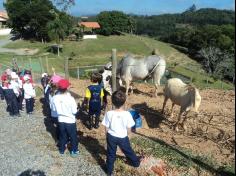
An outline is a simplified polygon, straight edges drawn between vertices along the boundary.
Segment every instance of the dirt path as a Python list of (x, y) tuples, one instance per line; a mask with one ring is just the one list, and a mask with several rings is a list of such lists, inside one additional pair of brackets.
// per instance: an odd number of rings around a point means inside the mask
[[(177, 119), (177, 115), (179, 111), (179, 107), (176, 106), (174, 110), (175, 115), (173, 119), (169, 117), (169, 113), (171, 102), (167, 103), (167, 108), (164, 115), (160, 114), (164, 98), (163, 96), (153, 97), (154, 92), (154, 88), (146, 84), (135, 84), (135, 89), (134, 94), (129, 96), (126, 106), (127, 109), (132, 108), (136, 109), (141, 112), (143, 119), (143, 128), (139, 130), (139, 133), (145, 136), (152, 137), (157, 137), (169, 144), (173, 145), (177, 145), (182, 148), (191, 149), (196, 154), (210, 156), (218, 163), (223, 165), (226, 164), (232, 165), (235, 160), (234, 153), (235, 155), (235, 147), (234, 143), (235, 139), (235, 95), (234, 91), (212, 90), (201, 90), (200, 93), (202, 97), (202, 102), (200, 108), (200, 115), (196, 118), (194, 113), (189, 113), (186, 123), (188, 129), (184, 132), (175, 132), (173, 129), (173, 124)], [(73, 80), (73, 90), (75, 92), (83, 97), (85, 88), (90, 84), (89, 81), (83, 81)], [(85, 134), (94, 136), (94, 138), (104, 140), (101, 134), (104, 133), (103, 129), (99, 130), (91, 134), (81, 123), (80, 128), (85, 130)], [(158, 91), (161, 93), (163, 88), (160, 87)], [(111, 109), (111, 104), (109, 104), (109, 109)], [(82, 101), (81, 97), (80, 101)]]
[(11, 43), (15, 42), (10, 39), (12, 37), (10, 36), (7, 38), (1, 39), (0, 42), (0, 53), (13, 53), (17, 55), (33, 55), (37, 53), (38, 51), (38, 49), (30, 49), (26, 48), (18, 49), (11, 49), (5, 48), (3, 47), (10, 43)]
[[(65, 176), (86, 175), (90, 176), (95, 175), (106, 175), (99, 165), (90, 163), (87, 158), (90, 156), (90, 152), (81, 143), (79, 147), (80, 153), (79, 158), (71, 158), (67, 150), (63, 157), (59, 153), (53, 136), (55, 129), (51, 124), (49, 119), (43, 116), (40, 108), (34, 112), (32, 116), (28, 117), (25, 112), (21, 113), (21, 117), (10, 117), (5, 109), (6, 107), (5, 101), (0, 100), (0, 140), (0, 176), (20, 175), (24, 176), (28, 175), (53, 176)], [(38, 100), (36, 104), (40, 105)]]

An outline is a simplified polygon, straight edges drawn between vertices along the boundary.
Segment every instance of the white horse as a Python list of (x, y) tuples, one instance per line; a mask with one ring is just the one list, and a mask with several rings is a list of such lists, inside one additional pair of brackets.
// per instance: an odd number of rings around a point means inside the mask
[(117, 73), (118, 79), (119, 77), (124, 85), (125, 85), (126, 89), (126, 95), (128, 95), (128, 91), (132, 82), (136, 80), (146, 80), (152, 78), (155, 86), (155, 96), (157, 96), (157, 88), (159, 84), (160, 86), (160, 81), (165, 72), (166, 66), (166, 61), (162, 58), (156, 55), (152, 55), (144, 58), (142, 59), (137, 59), (130, 55), (126, 55), (120, 62), (117, 67)]

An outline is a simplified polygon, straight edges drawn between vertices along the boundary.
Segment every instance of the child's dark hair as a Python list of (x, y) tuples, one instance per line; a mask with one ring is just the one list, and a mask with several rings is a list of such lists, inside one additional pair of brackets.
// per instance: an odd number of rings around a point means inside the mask
[(97, 83), (101, 82), (102, 78), (101, 74), (97, 73), (99, 72), (96, 72), (92, 73), (90, 78), (91, 80), (91, 82), (96, 83)]
[(62, 89), (58, 88), (58, 91), (62, 94), (63, 94), (67, 92), (67, 89)]
[(126, 100), (126, 95), (123, 91), (119, 90), (117, 91), (116, 91), (113, 93), (111, 99), (112, 97), (112, 103), (116, 108), (120, 108), (121, 107), (125, 104)]

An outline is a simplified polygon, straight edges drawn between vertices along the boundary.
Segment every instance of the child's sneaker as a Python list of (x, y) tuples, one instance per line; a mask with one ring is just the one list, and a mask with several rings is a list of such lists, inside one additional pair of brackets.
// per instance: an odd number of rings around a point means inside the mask
[(64, 151), (59, 151), (60, 156), (64, 156)]
[(79, 151), (77, 151), (75, 152), (71, 151), (70, 155), (73, 159), (74, 158), (78, 157), (79, 153)]

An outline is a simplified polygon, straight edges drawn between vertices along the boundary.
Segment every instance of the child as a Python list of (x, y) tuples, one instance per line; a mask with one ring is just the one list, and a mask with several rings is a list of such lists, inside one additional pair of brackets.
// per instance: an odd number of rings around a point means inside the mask
[(25, 84), (24, 82), (23, 86), (24, 92), (24, 96), (26, 103), (26, 111), (28, 115), (32, 114), (33, 113), (34, 101), (34, 97), (36, 97), (35, 89), (34, 88), (31, 82), (31, 80), (30, 76), (26, 75), (24, 77)]
[(43, 88), (44, 91), (49, 81), (49, 78), (47, 73), (43, 73), (41, 79), (41, 84)]
[(20, 116), (18, 104), (17, 99), (17, 95), (15, 93), (17, 90), (12, 80), (11, 76), (8, 76), (3, 82), (3, 88), (2, 86), (4, 94), (7, 105), (7, 110), (12, 117), (15, 116)]
[(115, 159), (116, 161), (116, 154), (117, 146), (120, 146), (119, 147), (125, 155), (131, 162), (132, 166), (137, 167), (139, 167), (140, 163), (140, 158), (136, 156), (130, 145), (129, 139), (128, 136), (128, 128), (134, 127), (135, 123), (131, 115), (127, 110), (126, 112), (123, 108), (123, 104), (124, 106), (126, 100), (126, 96), (125, 93), (119, 90), (119, 91), (114, 92), (112, 95), (112, 103), (115, 107), (115, 110), (109, 111), (106, 113), (102, 123), (106, 128), (107, 150), (107, 158), (106, 162), (107, 172), (108, 175), (112, 175)]
[(59, 140), (59, 135), (58, 120), (58, 115), (53, 103), (53, 97), (58, 94), (57, 87), (55, 84), (51, 84), (51, 88), (49, 96), (49, 100), (50, 114), (51, 121), (54, 127), (55, 127), (56, 133), (56, 139)]
[(58, 82), (58, 94), (53, 97), (53, 106), (52, 106), (57, 113), (58, 117), (59, 135), (59, 153), (63, 155), (65, 151), (66, 147), (65, 147), (68, 141), (68, 136), (71, 144), (71, 149), (70, 153), (71, 157), (77, 157), (79, 152), (78, 149), (78, 141), (77, 136), (76, 121), (75, 114), (77, 114), (77, 105), (75, 100), (68, 91), (68, 86), (69, 88), (70, 84), (68, 80), (63, 79)]
[(93, 125), (93, 118), (95, 115), (95, 124), (94, 126), (97, 130), (99, 127), (99, 120), (101, 112), (102, 106), (102, 101), (104, 94), (102, 87), (97, 83), (101, 80), (101, 75), (98, 73), (92, 73), (91, 78), (92, 85), (88, 86), (88, 87), (86, 90), (85, 103), (86, 105), (89, 104), (89, 129), (91, 129)]

